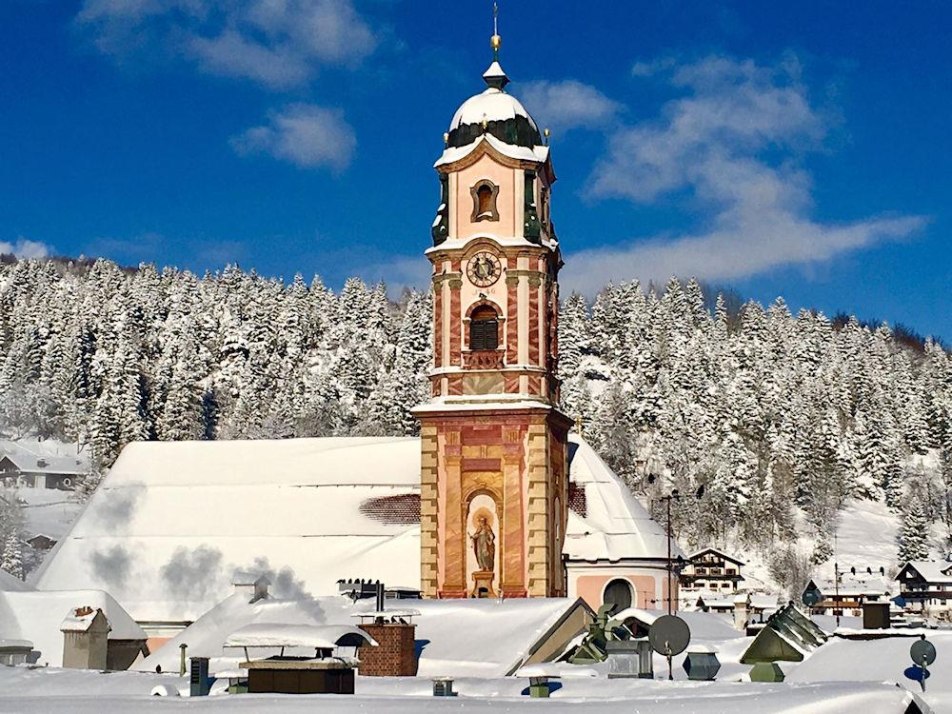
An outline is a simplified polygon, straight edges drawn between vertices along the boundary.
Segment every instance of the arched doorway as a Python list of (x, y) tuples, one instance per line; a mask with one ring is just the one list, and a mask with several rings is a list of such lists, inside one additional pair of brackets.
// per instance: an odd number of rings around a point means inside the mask
[(604, 591), (603, 596), (603, 604), (613, 604), (613, 608), (612, 613), (617, 613), (632, 606), (633, 602), (633, 588), (628, 580), (619, 578), (609, 582)]

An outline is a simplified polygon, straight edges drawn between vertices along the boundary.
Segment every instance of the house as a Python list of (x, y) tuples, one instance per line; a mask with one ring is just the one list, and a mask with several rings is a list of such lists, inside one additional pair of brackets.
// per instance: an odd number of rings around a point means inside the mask
[(867, 602), (884, 602), (889, 600), (895, 590), (895, 586), (884, 574), (884, 569), (876, 570), (869, 569), (864, 570), (853, 568), (839, 573), (838, 583), (832, 579), (816, 578), (810, 580), (804, 590), (804, 598), (810, 592), (817, 601), (809, 607), (813, 613), (820, 615), (837, 615), (862, 616), (863, 604)]
[(928, 561), (909, 561), (901, 569), (895, 579), (898, 583), (899, 595), (906, 603), (907, 608), (918, 611), (927, 616), (947, 619), (952, 608), (952, 563)]
[(0, 440), (0, 484), (10, 487), (73, 490), (81, 478), (90, 472), (91, 466), (88, 454), (81, 453), (76, 445), (51, 440), (29, 439), (20, 440)]
[(744, 581), (741, 571), (743, 562), (719, 550), (709, 547), (690, 555), (679, 576), (681, 590), (686, 595), (692, 591), (705, 591), (730, 595), (736, 592), (740, 583)]
[[(100, 588), (114, 595), (153, 638), (168, 638), (195, 621), (230, 593), (235, 570), (266, 574), (276, 589), (291, 584), (313, 595), (338, 595), (342, 579), (371, 578), (409, 591), (421, 589), (420, 498), (420, 440), (415, 438), (334, 438), (245, 441), (137, 442), (126, 447), (67, 536), (61, 539), (37, 571), (36, 582), (40, 589)], [(570, 436), (567, 523), (562, 554), (570, 600), (581, 597), (594, 609), (608, 596), (624, 607), (663, 601), (667, 591), (667, 542), (665, 533), (588, 444), (574, 434)]]

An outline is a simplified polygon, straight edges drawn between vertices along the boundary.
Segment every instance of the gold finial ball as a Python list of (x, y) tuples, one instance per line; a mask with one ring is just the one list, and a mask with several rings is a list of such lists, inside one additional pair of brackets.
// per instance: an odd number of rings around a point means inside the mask
[(500, 35), (494, 34), (491, 38), (491, 45), (492, 49), (498, 51), (500, 48), (502, 43), (502, 39)]

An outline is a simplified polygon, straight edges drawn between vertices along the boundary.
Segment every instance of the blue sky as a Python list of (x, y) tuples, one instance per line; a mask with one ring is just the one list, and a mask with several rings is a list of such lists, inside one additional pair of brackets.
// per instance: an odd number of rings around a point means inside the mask
[[(609, 279), (663, 280), (673, 273), (731, 287), (764, 302), (782, 294), (792, 308), (809, 307), (908, 324), (921, 332), (952, 338), (952, 250), (950, 246), (952, 57), (946, 46), (952, 7), (942, 1), (841, 3), (815, 2), (547, 2), (502, 0), (500, 11), (503, 65), (514, 82), (509, 88), (552, 133), (553, 156), (559, 179), (553, 199), (554, 216), (566, 259), (562, 285), (591, 294)], [(479, 76), (490, 60), (491, 3), (413, 0), (3, 0), (0, 17), (0, 250), (29, 254), (104, 255), (127, 265), (145, 261), (203, 272), (234, 262), (267, 275), (319, 274), (333, 287), (354, 273), (395, 286), (424, 282), (429, 228), (438, 198), (433, 164), (455, 107), (483, 87)]]

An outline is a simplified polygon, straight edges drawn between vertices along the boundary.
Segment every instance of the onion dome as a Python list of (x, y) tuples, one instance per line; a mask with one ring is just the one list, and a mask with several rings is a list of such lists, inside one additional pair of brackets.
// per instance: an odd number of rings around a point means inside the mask
[(494, 60), (482, 77), (489, 88), (481, 93), (469, 98), (459, 107), (450, 124), (446, 143), (447, 147), (461, 147), (471, 144), (484, 134), (489, 134), (507, 144), (532, 148), (543, 144), (539, 130), (535, 122), (520, 102), (503, 90), (510, 80), (498, 61)]

